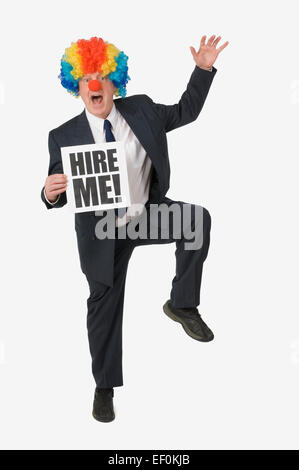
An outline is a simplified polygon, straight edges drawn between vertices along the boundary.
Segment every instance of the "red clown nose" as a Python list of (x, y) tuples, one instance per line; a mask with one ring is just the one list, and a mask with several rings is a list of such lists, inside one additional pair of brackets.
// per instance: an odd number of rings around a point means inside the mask
[(92, 91), (99, 91), (101, 88), (101, 83), (97, 80), (91, 80), (88, 84), (89, 90)]

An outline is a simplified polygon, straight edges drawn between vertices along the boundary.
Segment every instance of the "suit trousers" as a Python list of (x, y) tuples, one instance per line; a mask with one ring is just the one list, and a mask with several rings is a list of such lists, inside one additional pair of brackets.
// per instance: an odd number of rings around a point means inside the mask
[[(113, 287), (100, 283), (86, 275), (90, 291), (90, 295), (87, 301), (87, 326), (89, 346), (92, 362), (92, 373), (97, 386), (103, 388), (123, 386), (122, 355), (122, 332), (123, 310), (127, 269), (130, 258), (135, 247), (152, 244), (176, 243), (176, 272), (173, 279), (169, 298), (175, 307), (190, 308), (198, 306), (200, 302), (200, 293), (203, 265), (208, 253), (210, 242), (211, 216), (206, 208), (189, 203), (191, 217), (190, 221), (192, 230), (201, 230), (201, 243), (199, 248), (186, 250), (185, 241), (190, 242), (190, 237), (186, 238), (183, 225), (180, 225), (179, 234), (175, 233), (173, 219), (169, 216), (169, 236), (162, 235), (160, 219), (158, 222), (158, 237), (150, 239), (149, 232), (150, 223), (148, 223), (148, 230), (146, 238), (129, 239), (128, 237), (123, 239), (119, 237), (120, 229), (116, 230), (114, 265), (114, 282)], [(168, 206), (174, 203), (181, 207), (187, 204), (181, 201), (174, 201), (165, 197), (162, 202)], [(197, 208), (202, 215), (201, 222), (195, 226), (195, 212)], [(145, 207), (147, 217), (151, 216), (148, 202)], [(148, 294), (146, 290), (141, 294), (144, 299)]]

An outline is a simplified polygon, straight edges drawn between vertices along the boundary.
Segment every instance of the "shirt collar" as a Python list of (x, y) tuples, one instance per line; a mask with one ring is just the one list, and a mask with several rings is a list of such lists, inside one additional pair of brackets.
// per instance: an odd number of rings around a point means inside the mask
[[(85, 107), (85, 113), (90, 125), (93, 127), (95, 127), (103, 132), (104, 132), (104, 123), (105, 119), (98, 117), (91, 113)], [(117, 121), (117, 111), (114, 102), (111, 110), (109, 114), (106, 118), (110, 121), (112, 126), (112, 130), (115, 130), (116, 125)]]

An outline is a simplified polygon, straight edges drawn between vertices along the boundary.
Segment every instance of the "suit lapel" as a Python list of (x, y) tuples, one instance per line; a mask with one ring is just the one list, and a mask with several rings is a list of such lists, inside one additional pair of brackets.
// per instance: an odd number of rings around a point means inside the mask
[(88, 120), (86, 116), (85, 109), (84, 110), (78, 117), (75, 135), (74, 138), (76, 142), (72, 145), (82, 145), (93, 144), (95, 143), (91, 130)]
[(160, 150), (157, 144), (157, 139), (148, 123), (148, 120), (141, 108), (136, 106), (133, 101), (129, 102), (124, 99), (118, 99), (114, 101), (116, 107), (128, 124), (132, 131), (135, 135), (148, 155), (155, 169), (158, 179), (160, 179), (159, 175), (163, 174), (161, 165), (162, 159), (158, 157), (160, 154)]
[(152, 130), (148, 124), (147, 120), (141, 108), (137, 108), (132, 101), (130, 103), (124, 99), (115, 99), (114, 102), (117, 109), (121, 114), (126, 121), (137, 138), (149, 156), (155, 166), (158, 162), (156, 160), (155, 143), (155, 139)]
[[(141, 109), (136, 107), (133, 102), (126, 101), (125, 99), (120, 98), (113, 100), (117, 109), (126, 121), (137, 138), (147, 153), (159, 175), (159, 169), (160, 169), (158, 156), (159, 154), (155, 146), (155, 138), (146, 118)], [(73, 141), (71, 145), (78, 145), (93, 144), (95, 143), (87, 117), (84, 108), (84, 111), (78, 116), (76, 130), (73, 136)]]

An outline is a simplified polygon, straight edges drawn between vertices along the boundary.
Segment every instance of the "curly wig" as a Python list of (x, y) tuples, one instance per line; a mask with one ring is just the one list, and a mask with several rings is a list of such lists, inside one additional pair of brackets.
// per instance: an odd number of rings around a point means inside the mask
[(114, 95), (124, 97), (126, 96), (126, 85), (130, 78), (128, 75), (128, 68), (127, 64), (128, 56), (126, 55), (112, 44), (100, 38), (93, 37), (88, 40), (80, 39), (76, 42), (72, 42), (70, 47), (66, 48), (61, 60), (61, 68), (59, 78), (63, 87), (71, 94), (77, 97), (79, 96), (79, 81), (84, 75), (98, 72), (110, 79), (116, 88)]

